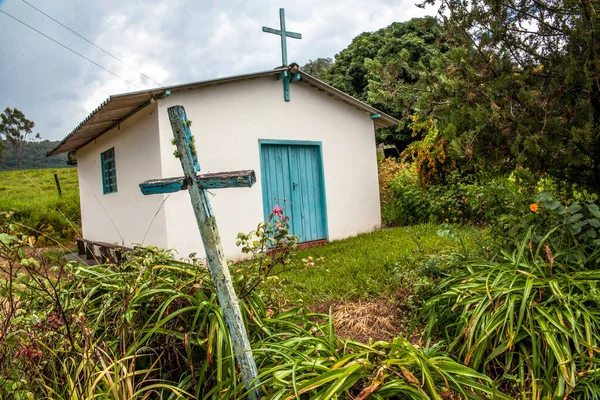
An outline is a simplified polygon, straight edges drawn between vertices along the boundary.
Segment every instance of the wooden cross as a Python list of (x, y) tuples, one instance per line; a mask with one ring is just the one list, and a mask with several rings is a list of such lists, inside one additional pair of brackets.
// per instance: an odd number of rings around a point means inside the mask
[(178, 105), (167, 109), (177, 148), (177, 156), (180, 160), (185, 176), (176, 178), (159, 179), (146, 181), (139, 185), (143, 194), (147, 195), (152, 194), (169, 193), (187, 189), (189, 193), (205, 251), (209, 268), (223, 313), (233, 344), (235, 356), (240, 368), (245, 385), (250, 393), (250, 399), (256, 399), (260, 397), (257, 367), (252, 354), (248, 337), (242, 317), (223, 249), (215, 218), (212, 212), (206, 189), (214, 189), (232, 187), (251, 187), (256, 181), (254, 171), (249, 170), (199, 175), (200, 169), (190, 125), (183, 106)]
[[(279, 8), (280, 18), (280, 30), (275, 29), (263, 26), (262, 28), (263, 32), (279, 35), (281, 38), (282, 66), (288, 66), (287, 53), (287, 42), (286, 38), (288, 37), (296, 39), (302, 39), (302, 34), (293, 32), (286, 31), (285, 22), (285, 13), (283, 8)], [(300, 79), (300, 74), (298, 74), (296, 70), (291, 76), (285, 71), (279, 74), (277, 79), (283, 79), (285, 101), (290, 101), (289, 88), (289, 83)]]

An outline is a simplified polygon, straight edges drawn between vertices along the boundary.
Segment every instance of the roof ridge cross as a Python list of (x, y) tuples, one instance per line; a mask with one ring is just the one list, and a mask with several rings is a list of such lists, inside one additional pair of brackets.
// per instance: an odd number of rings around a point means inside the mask
[(302, 34), (293, 32), (286, 31), (285, 20), (285, 13), (283, 8), (279, 8), (280, 20), (280, 29), (278, 30), (271, 28), (263, 26), (262, 28), (263, 32), (265, 32), (281, 36), (282, 66), (288, 66), (287, 53), (287, 44), (286, 37), (297, 39), (302, 39)]

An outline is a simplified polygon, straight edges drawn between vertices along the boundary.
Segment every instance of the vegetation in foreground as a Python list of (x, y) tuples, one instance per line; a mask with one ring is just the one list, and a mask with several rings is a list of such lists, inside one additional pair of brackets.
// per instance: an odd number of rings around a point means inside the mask
[[(21, 225), (26, 233), (38, 240), (50, 244), (69, 241), (80, 231), (80, 211), (78, 178), (76, 169), (56, 168), (58, 169), (50, 169), (11, 171), (0, 172), (0, 212), (13, 212), (13, 222)], [(59, 195), (53, 174), (58, 174), (62, 195)]]
[[(240, 236), (240, 245), (254, 257), (249, 263), (232, 266), (244, 316), (259, 369), (261, 386), (266, 398), (406, 398), (410, 399), (477, 398), (596, 398), (600, 392), (596, 375), (600, 360), (596, 356), (600, 336), (599, 253), (597, 242), (600, 212), (594, 201), (561, 203), (548, 194), (540, 194), (524, 216), (515, 208), (513, 218), (530, 227), (517, 248), (502, 239), (484, 242), (508, 249), (499, 253), (484, 251), (482, 243), (466, 246), (460, 238), (479, 237), (481, 231), (467, 227), (423, 225), (372, 233), (317, 249), (303, 250), (294, 262), (291, 251), (295, 240), (287, 234), (285, 221), (269, 221), (256, 232)], [(16, 398), (94, 398), (233, 398), (246, 396), (232, 358), (232, 349), (209, 275), (203, 267), (174, 260), (169, 252), (156, 249), (137, 249), (125, 264), (87, 267), (70, 264), (48, 279), (45, 267), (22, 250), (32, 245), (27, 235), (19, 235), (15, 227), (5, 223), (0, 239), (2, 256), (11, 266), (17, 260), (29, 273), (6, 281), (2, 287), (0, 366), (0, 391)], [(305, 307), (281, 302), (280, 293), (304, 292), (309, 300), (325, 282), (321, 277), (297, 287), (310, 273), (327, 276), (342, 288), (329, 291), (330, 299), (361, 297), (359, 291), (344, 298), (344, 281), (361, 278), (352, 266), (343, 274), (329, 275), (326, 259), (347, 246), (349, 258), (340, 257), (339, 265), (381, 265), (387, 257), (404, 266), (404, 273), (390, 276), (389, 283), (379, 282), (373, 285), (391, 293), (404, 278), (407, 285), (421, 287), (413, 294), (420, 307), (410, 316), (427, 324), (417, 341), (408, 342), (410, 331), (389, 341), (362, 343), (337, 337), (332, 315), (311, 313)], [(385, 248), (398, 247), (409, 235), (420, 236), (412, 250), (386, 254)], [(262, 251), (264, 243), (273, 242), (274, 253)], [(295, 270), (273, 275), (279, 268)], [(370, 286), (357, 286), (368, 295)]]
[[(132, 398), (194, 399), (201, 398), (243, 398), (245, 391), (234, 363), (231, 344), (209, 275), (203, 267), (174, 260), (170, 253), (156, 249), (137, 249), (125, 264), (87, 267), (69, 263), (56, 278), (47, 279), (44, 273), (46, 266), (25, 255), (24, 248), (30, 246), (27, 235), (21, 235), (6, 223), (0, 236), (1, 256), (11, 264), (18, 260), (30, 273), (2, 282), (1, 291), (0, 393), (5, 397), (18, 399), (49, 398), (55, 399)], [(339, 339), (328, 315), (311, 314), (301, 307), (278, 307), (252, 290), (240, 302), (259, 369), (260, 387), (266, 398), (328, 398), (343, 396), (364, 399), (400, 398), (423, 399), (450, 397), (480, 398), (485, 397), (506, 398), (494, 388), (490, 378), (452, 360), (439, 345), (417, 347), (400, 338), (368, 345)]]
[(449, 345), (448, 349), (461, 363), (484, 373), (500, 383), (505, 390), (517, 394), (527, 394), (527, 398), (565, 398), (569, 396), (590, 399), (597, 398), (599, 391), (597, 344), (600, 339), (600, 294), (598, 290), (600, 271), (597, 267), (600, 256), (600, 249), (596, 248), (588, 254), (581, 253), (576, 259), (564, 252), (553, 252), (547, 239), (558, 232), (553, 231), (537, 245), (533, 245), (535, 240), (530, 232), (512, 253), (504, 252), (495, 260), (471, 260), (435, 287), (434, 296), (425, 303), (424, 312), (428, 319), (428, 334), (440, 332)]

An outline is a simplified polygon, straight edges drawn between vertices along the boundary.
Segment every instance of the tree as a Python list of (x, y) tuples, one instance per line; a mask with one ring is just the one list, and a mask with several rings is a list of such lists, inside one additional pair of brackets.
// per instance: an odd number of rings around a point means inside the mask
[(334, 65), (324, 74), (324, 80), (333, 86), (401, 120), (401, 125), (396, 129), (383, 129), (378, 132), (378, 140), (395, 145), (401, 151), (412, 141), (416, 140), (410, 128), (411, 118), (415, 111), (414, 107), (427, 89), (421, 83), (422, 77), (431, 71), (442, 54), (449, 49), (445, 36), (435, 18), (428, 17), (413, 19), (404, 23), (397, 22), (375, 32), (365, 32), (355, 38), (348, 47), (336, 55)]
[[(17, 162), (17, 169), (21, 169), (22, 165), (25, 144), (29, 136), (33, 133), (33, 129), (35, 125), (33, 121), (28, 120), (21, 111), (15, 108), (12, 109), (7, 107), (1, 115), (0, 113), (0, 134), (4, 135), (6, 139), (12, 146), (14, 150)], [(40, 138), (39, 132), (34, 137), (38, 139)]]
[[(515, 167), (524, 166), (539, 173), (546, 173), (565, 181), (582, 185), (600, 192), (600, 62), (600, 2), (589, 0), (471, 0), (442, 0), (439, 15), (445, 30), (457, 44), (427, 78), (425, 83), (431, 92), (422, 98), (420, 106), (423, 115), (437, 119), (441, 135), (450, 141), (456, 156), (481, 167), (501, 173), (512, 171)], [(436, 0), (426, 0), (423, 4), (435, 4)]]
[(325, 73), (330, 69), (333, 64), (333, 59), (328, 57), (329, 58), (317, 58), (315, 61), (311, 60), (302, 67), (303, 71), (319, 79), (322, 79)]
[(77, 152), (75, 151), (69, 151), (67, 155), (66, 164), (69, 166), (76, 166), (77, 164)]

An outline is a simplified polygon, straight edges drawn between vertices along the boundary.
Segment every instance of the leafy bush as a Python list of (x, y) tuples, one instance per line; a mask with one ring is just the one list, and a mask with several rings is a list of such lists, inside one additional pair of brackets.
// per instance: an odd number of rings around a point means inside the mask
[(425, 222), (448, 223), (458, 223), (465, 222), (489, 225), (494, 228), (494, 235), (512, 239), (522, 236), (527, 229), (521, 230), (516, 234), (511, 230), (520, 223), (537, 195), (545, 188), (554, 191), (554, 183), (533, 177), (526, 171), (518, 170), (510, 176), (491, 179), (481, 176), (462, 176), (458, 170), (449, 171), (445, 175), (445, 184), (420, 185), (415, 165), (406, 164), (394, 175), (390, 187), (394, 197), (382, 204), (384, 221), (390, 225), (405, 225)]
[(558, 200), (548, 192), (541, 192), (528, 202), (522, 200), (520, 205), (515, 205), (503, 214), (498, 216), (495, 222), (490, 223), (490, 232), (495, 238), (496, 243), (503, 247), (516, 245), (516, 238), (521, 237), (530, 229), (532, 230), (532, 239), (535, 245), (540, 243), (548, 231), (555, 229), (554, 234), (547, 238), (551, 247), (564, 253), (564, 257), (572, 264), (579, 261), (586, 263), (586, 257), (600, 246), (600, 210), (596, 202), (596, 196), (585, 196), (580, 200), (571, 199), (567, 200)]
[[(203, 266), (176, 261), (170, 252), (152, 248), (136, 248), (124, 265), (83, 266), (72, 263), (49, 278), (48, 270), (36, 260), (26, 258), (24, 249), (32, 244), (27, 235), (19, 234), (12, 224), (0, 225), (0, 248), (10, 267), (18, 261), (29, 273), (17, 277), (7, 274), (0, 287), (0, 398), (93, 399), (97, 398), (130, 399), (162, 398), (167, 399), (242, 398), (247, 396), (236, 367), (231, 343), (209, 274)], [(251, 291), (240, 303), (259, 371), (261, 389), (267, 398), (302, 396), (308, 398), (395, 398), (420, 399), (462, 396), (468, 398), (480, 398), (496, 394), (489, 378), (453, 361), (436, 346), (421, 348), (401, 340), (366, 345), (336, 338), (331, 318), (322, 314), (310, 314), (304, 308), (287, 306), (281, 309)]]
[(448, 223), (468, 221), (473, 215), (469, 201), (469, 192), (461, 182), (461, 179), (456, 172), (448, 173), (447, 184), (423, 187), (419, 184), (416, 171), (413, 165), (405, 168), (396, 175), (392, 183), (392, 188), (395, 198), (384, 215), (389, 224), (400, 225), (408, 225), (426, 222)]
[(270, 294), (271, 299), (275, 298), (280, 290), (280, 283), (278, 277), (271, 273), (276, 266), (284, 266), (284, 269), (278, 268), (278, 273), (290, 270), (291, 254), (297, 247), (299, 237), (289, 233), (289, 217), (283, 214), (284, 210), (277, 205), (269, 217), (268, 221), (259, 223), (256, 229), (247, 234), (238, 233), (236, 243), (243, 253), (251, 256), (249, 260), (236, 267), (236, 282), (238, 286), (237, 293), (241, 299), (256, 291), (262, 295)]
[(432, 218), (432, 207), (430, 197), (426, 190), (419, 186), (414, 167), (406, 168), (396, 175), (392, 183), (392, 188), (395, 198), (393, 202), (384, 215), (389, 223), (395, 225), (409, 225), (424, 222), (429, 222)]
[(600, 271), (595, 268), (600, 254), (598, 248), (583, 262), (571, 263), (567, 253), (553, 252), (547, 243), (549, 237), (560, 234), (553, 230), (534, 247), (531, 230), (514, 253), (503, 252), (498, 261), (478, 260), (467, 262), (450, 277), (442, 280), (423, 308), (423, 314), (428, 320), (427, 335), (441, 334), (449, 344), (448, 350), (457, 356), (460, 362), (501, 382), (501, 386), (514, 393), (527, 393), (529, 398), (564, 398), (576, 392), (587, 398), (598, 398), (600, 389), (594, 382), (600, 362), (596, 355), (600, 339)]
[(415, 141), (409, 144), (402, 154), (404, 160), (410, 159), (415, 165), (419, 186), (426, 187), (436, 184), (442, 184), (446, 182), (447, 175), (452, 172), (456, 166), (454, 162), (450, 159), (448, 152), (448, 141), (442, 138), (439, 134), (435, 121), (428, 119), (422, 120), (418, 115), (413, 115), (410, 126), (413, 137), (422, 137), (422, 140)]
[(401, 162), (394, 158), (384, 158), (378, 161), (378, 175), (380, 195), (380, 201), (384, 204), (391, 204), (394, 200), (394, 193), (392, 189), (392, 184), (396, 176), (405, 168), (409, 167), (409, 165)]

